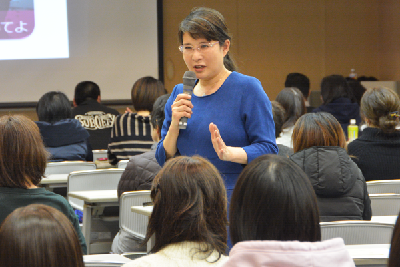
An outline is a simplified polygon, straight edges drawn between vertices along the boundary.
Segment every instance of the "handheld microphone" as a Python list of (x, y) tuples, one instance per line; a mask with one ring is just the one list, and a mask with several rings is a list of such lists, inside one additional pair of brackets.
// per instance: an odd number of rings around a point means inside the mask
[[(187, 71), (184, 73), (183, 80), (183, 93), (185, 93), (191, 95), (192, 95), (194, 86), (197, 78), (196, 79), (196, 74), (192, 71)], [(179, 129), (186, 129), (187, 127), (187, 122), (188, 118), (186, 117), (182, 117), (179, 122)]]

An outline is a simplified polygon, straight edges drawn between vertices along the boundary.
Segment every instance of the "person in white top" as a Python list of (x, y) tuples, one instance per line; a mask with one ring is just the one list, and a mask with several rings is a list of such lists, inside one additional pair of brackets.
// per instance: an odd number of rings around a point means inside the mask
[(144, 244), (155, 234), (155, 244), (150, 254), (142, 257), (124, 265), (124, 267), (145, 266), (193, 266), (197, 267), (206, 266), (221, 266), (228, 259), (224, 254), (227, 248), (227, 199), (224, 183), (217, 169), (207, 160), (198, 156), (181, 156), (168, 160), (152, 182), (151, 197), (154, 204), (153, 211), (150, 217)]
[(282, 128), (282, 132), (278, 138), (276, 139), (276, 143), (284, 145), (288, 147), (293, 148), (292, 140), (292, 136), (294, 125), (301, 116), (306, 113), (305, 101), (302, 94), (300, 90), (294, 87), (284, 88), (277, 96), (275, 101), (279, 103), (283, 107), (285, 111), (285, 120)]
[(319, 215), (316, 196), (307, 175), (293, 162), (286, 158), (275, 155), (262, 155), (247, 165), (239, 177), (231, 198), (229, 219), (230, 223), (230, 236), (234, 246), (230, 252), (228, 261), (222, 267), (248, 267), (252, 266), (285, 267), (304, 267), (308, 266), (319, 267), (355, 267), (354, 263), (341, 238), (333, 239), (321, 242), (321, 235)]

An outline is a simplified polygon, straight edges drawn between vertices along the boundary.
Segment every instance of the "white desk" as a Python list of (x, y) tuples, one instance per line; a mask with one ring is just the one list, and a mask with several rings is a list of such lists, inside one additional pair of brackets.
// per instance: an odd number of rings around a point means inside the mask
[[(136, 212), (136, 213), (150, 217), (153, 210), (153, 206), (132, 206), (131, 209), (132, 212)], [(155, 244), (155, 235), (153, 235), (150, 239), (147, 244), (147, 252), (151, 252), (150, 251), (153, 247)]]
[(45, 186), (48, 190), (49, 189), (57, 187), (67, 187), (68, 175), (70, 174), (51, 174), (46, 177), (47, 178), (42, 178), (40, 184)]
[(98, 246), (91, 244), (91, 237), (92, 221), (94, 216), (99, 215), (99, 209), (109, 206), (119, 206), (119, 202), (117, 194), (117, 190), (94, 190), (90, 191), (83, 191), (69, 192), (68, 195), (84, 201), (83, 218), (83, 224), (82, 231), (86, 241), (88, 250), (88, 254), (92, 253), (108, 253), (111, 247), (111, 243), (107, 242), (102, 244), (98, 244)]
[(371, 219), (372, 222), (387, 223), (395, 225), (397, 220), (397, 216), (372, 216)]
[(346, 249), (348, 250), (356, 265), (357, 266), (386, 266), (388, 261), (389, 255), (390, 244), (368, 244), (364, 245), (346, 245)]

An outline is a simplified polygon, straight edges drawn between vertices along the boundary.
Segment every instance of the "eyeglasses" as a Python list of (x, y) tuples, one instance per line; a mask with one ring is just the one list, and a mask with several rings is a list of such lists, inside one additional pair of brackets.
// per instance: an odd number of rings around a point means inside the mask
[(196, 49), (201, 53), (203, 53), (207, 51), (210, 48), (219, 43), (218, 40), (217, 42), (211, 43), (203, 43), (198, 46), (195, 48), (194, 46), (190, 45), (183, 45), (179, 46), (179, 49), (182, 53), (187, 54), (192, 54), (194, 53)]

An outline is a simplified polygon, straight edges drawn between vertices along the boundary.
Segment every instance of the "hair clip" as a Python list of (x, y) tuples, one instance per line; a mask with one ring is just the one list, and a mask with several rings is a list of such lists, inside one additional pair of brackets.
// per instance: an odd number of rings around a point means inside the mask
[(396, 111), (389, 114), (391, 117), (398, 117), (396, 118), (400, 117), (400, 115), (398, 113), (400, 112)]

